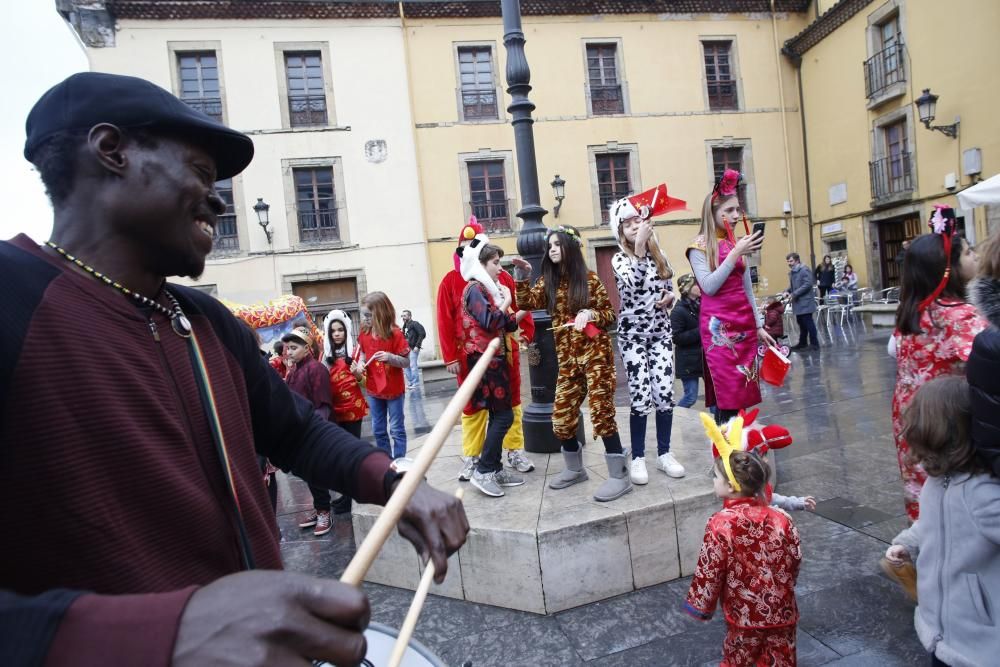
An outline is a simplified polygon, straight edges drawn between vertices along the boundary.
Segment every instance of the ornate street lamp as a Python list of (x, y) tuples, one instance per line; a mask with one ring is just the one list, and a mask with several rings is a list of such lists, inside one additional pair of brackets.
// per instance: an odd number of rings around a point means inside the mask
[(930, 89), (923, 89), (923, 94), (913, 103), (917, 106), (919, 119), (924, 124), (927, 129), (939, 131), (952, 138), (957, 137), (960, 120), (956, 117), (956, 122), (950, 125), (931, 126), (931, 123), (935, 120), (936, 104), (940, 97), (930, 92)]
[(557, 202), (553, 210), (554, 217), (558, 218), (560, 208), (565, 197), (565, 187), (566, 181), (557, 174), (554, 179), (550, 184), (553, 189), (554, 197)]
[(272, 230), (269, 229), (269, 211), (270, 205), (264, 202), (262, 198), (257, 198), (257, 203), (252, 207), (258, 217), (258, 222), (265, 234), (268, 242), (270, 245), (272, 242)]
[[(537, 279), (546, 247), (547, 230), (541, 221), (547, 212), (539, 203), (539, 189), (531, 113), (536, 107), (528, 98), (530, 87), (530, 71), (524, 51), (525, 40), (522, 28), (519, 0), (500, 0), (504, 29), (504, 44), (507, 51), (506, 79), (512, 102), (508, 108), (514, 133), (522, 207), (517, 216), (523, 220), (517, 243), (518, 253), (532, 265), (531, 280)], [(531, 386), (531, 401), (523, 411), (523, 426), (526, 450), (535, 453), (554, 453), (560, 451), (560, 444), (552, 432), (552, 417), (556, 378), (558, 368), (550, 317), (546, 311), (534, 311), (533, 316), (536, 325), (533, 349), (527, 354)]]

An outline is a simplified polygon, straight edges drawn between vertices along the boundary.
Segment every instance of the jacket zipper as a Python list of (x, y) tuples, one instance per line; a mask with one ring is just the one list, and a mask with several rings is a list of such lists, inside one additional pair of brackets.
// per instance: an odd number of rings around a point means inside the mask
[(938, 627), (938, 633), (934, 639), (934, 647), (943, 640), (945, 607), (944, 572), (947, 566), (948, 549), (947, 534), (947, 521), (945, 520), (946, 498), (950, 482), (950, 475), (945, 475), (942, 481), (943, 489), (940, 502), (942, 541), (941, 539), (942, 557), (942, 563), (937, 572), (938, 578), (938, 592), (940, 597)]

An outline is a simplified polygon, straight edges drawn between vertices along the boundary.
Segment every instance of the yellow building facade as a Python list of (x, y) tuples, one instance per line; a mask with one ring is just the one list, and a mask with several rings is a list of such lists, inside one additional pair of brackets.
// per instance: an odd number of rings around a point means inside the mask
[[(817, 254), (837, 254), (853, 264), (862, 285), (885, 289), (899, 284), (899, 265), (895, 260), (903, 240), (927, 231), (926, 222), (934, 203), (939, 202), (958, 208), (957, 192), (1000, 171), (1000, 122), (994, 110), (1000, 102), (1000, 92), (991, 83), (1000, 65), (1000, 50), (992, 36), (1000, 22), (1000, 3), (965, 0), (944, 3), (931, 0), (844, 1), (824, 4), (824, 12), (784, 48), (791, 63), (800, 62), (803, 99), (803, 117), (808, 149), (807, 169), (812, 203), (813, 239)], [(1000, 225), (1000, 210), (957, 210), (961, 227), (971, 243), (981, 242)], [(958, 125), (956, 138), (924, 127), (916, 102), (926, 88), (939, 97), (932, 127)]]

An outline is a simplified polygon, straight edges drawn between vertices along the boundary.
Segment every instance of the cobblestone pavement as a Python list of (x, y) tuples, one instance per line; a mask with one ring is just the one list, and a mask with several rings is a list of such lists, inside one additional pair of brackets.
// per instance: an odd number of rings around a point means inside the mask
[[(890, 423), (890, 406), (895, 369), (884, 348), (889, 334), (835, 330), (824, 338), (822, 351), (794, 355), (791, 373), (783, 388), (765, 387), (761, 421), (785, 424), (797, 439), (793, 446), (777, 452), (778, 490), (787, 495), (814, 495), (819, 502), (816, 511), (794, 513), (805, 553), (796, 592), (802, 617), (798, 627), (799, 665), (917, 665), (928, 660), (913, 630), (913, 606), (878, 569), (877, 562), (892, 537), (906, 524)], [(542, 616), (434, 596), (428, 597), (415, 636), (448, 665), (630, 665), (714, 665), (720, 660), (724, 623), (719, 614), (707, 624), (695, 621), (679, 610), (690, 581), (688, 577), (555, 614)], [(333, 532), (321, 539), (297, 528), (296, 516), (310, 507), (307, 488), (299, 479), (282, 479), (279, 523), (286, 538), (281, 548), (287, 568), (330, 578), (339, 576), (354, 551), (350, 520), (338, 516)], [(366, 583), (375, 621), (394, 627), (401, 626), (412, 592)], [(435, 421), (449, 397), (450, 384), (407, 398), (407, 426), (413, 437)], [(628, 405), (624, 382), (620, 381), (616, 404)]]

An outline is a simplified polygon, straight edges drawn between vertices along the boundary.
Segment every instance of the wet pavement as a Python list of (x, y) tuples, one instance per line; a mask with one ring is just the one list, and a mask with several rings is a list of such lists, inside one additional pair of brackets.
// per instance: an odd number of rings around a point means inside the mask
[[(869, 333), (835, 328), (824, 335), (820, 352), (793, 353), (793, 366), (783, 388), (765, 387), (760, 420), (787, 426), (795, 438), (793, 446), (776, 452), (779, 493), (817, 497), (817, 511), (792, 513), (802, 539), (803, 561), (796, 591), (801, 617), (798, 627), (799, 665), (916, 665), (928, 661), (913, 629), (913, 604), (879, 571), (877, 563), (890, 540), (906, 523), (890, 422), (890, 406), (895, 369), (885, 350), (889, 331)], [(709, 623), (696, 622), (680, 610), (691, 577), (684, 578), (551, 615), (543, 616), (429, 595), (414, 636), (449, 665), (718, 665), (725, 625), (720, 612)], [(285, 539), (282, 550), (287, 568), (326, 577), (339, 577), (354, 551), (350, 518), (337, 516), (332, 533), (319, 539), (297, 528), (296, 518), (310, 506), (308, 491), (299, 479), (281, 478), (279, 520)], [(427, 430), (441, 414), (453, 385), (439, 384), (407, 396), (407, 427), (412, 438)], [(366, 583), (374, 621), (399, 628), (413, 592)], [(621, 369), (616, 405), (628, 405)]]

